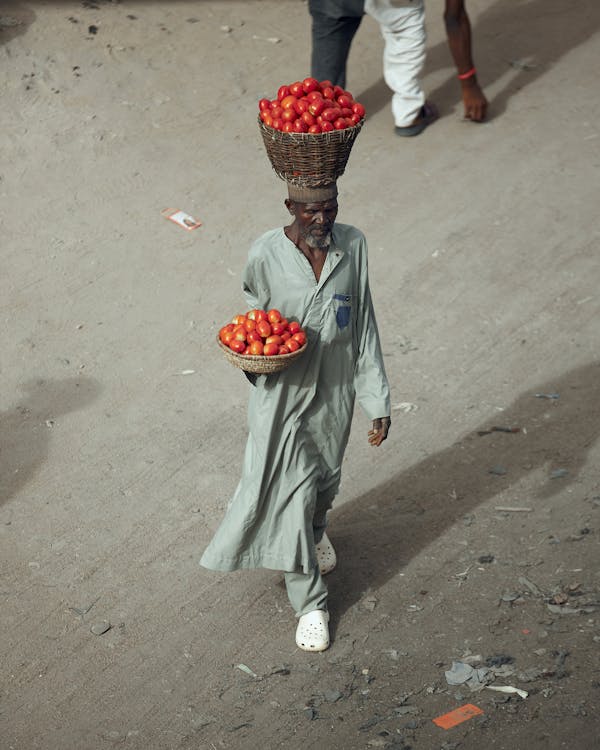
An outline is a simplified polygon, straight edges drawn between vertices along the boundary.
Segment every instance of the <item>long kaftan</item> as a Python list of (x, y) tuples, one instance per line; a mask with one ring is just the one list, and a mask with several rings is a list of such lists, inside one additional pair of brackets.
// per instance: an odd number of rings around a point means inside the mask
[(339, 487), (342, 461), (350, 431), (355, 395), (369, 420), (390, 415), (389, 391), (368, 282), (367, 247), (364, 236), (355, 227), (336, 223), (320, 280), (316, 280), (309, 261), (286, 236), (282, 228), (268, 231), (253, 244), (243, 276), (243, 287), (249, 308), (278, 308), (287, 319), (298, 320), (307, 333), (308, 350), (283, 372), (257, 378), (256, 387), (251, 388), (248, 415), (249, 431), (241, 479), (222, 522), (200, 561), (203, 566), (219, 570), (261, 567), (286, 571), (311, 572), (316, 564), (314, 528), (322, 525)]

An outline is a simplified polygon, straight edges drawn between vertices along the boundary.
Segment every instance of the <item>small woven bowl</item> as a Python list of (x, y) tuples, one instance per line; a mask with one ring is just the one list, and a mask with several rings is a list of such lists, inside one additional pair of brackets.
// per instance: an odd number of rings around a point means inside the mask
[(245, 371), (256, 374), (270, 374), (282, 371), (288, 367), (298, 358), (304, 353), (307, 347), (307, 342), (298, 350), (288, 354), (271, 356), (238, 354), (222, 343), (218, 335), (217, 337), (217, 343), (224, 354), (226, 359), (234, 366)]

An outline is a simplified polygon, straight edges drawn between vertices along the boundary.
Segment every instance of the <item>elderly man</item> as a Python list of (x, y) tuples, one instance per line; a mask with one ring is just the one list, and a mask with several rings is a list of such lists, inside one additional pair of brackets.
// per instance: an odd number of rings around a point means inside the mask
[(322, 651), (329, 646), (327, 591), (322, 576), (336, 566), (335, 552), (325, 532), (326, 516), (339, 487), (342, 461), (349, 436), (355, 397), (372, 423), (367, 442), (377, 447), (386, 439), (390, 425), (389, 391), (368, 282), (367, 247), (363, 234), (352, 226), (335, 223), (338, 207), (336, 185), (332, 184), (319, 189), (289, 187), (289, 198), (284, 202), (294, 221), (288, 226), (268, 231), (253, 244), (243, 276), (243, 287), (249, 308), (279, 309), (285, 317), (298, 319), (308, 335), (308, 349), (289, 369), (277, 374), (257, 377), (249, 399), (249, 433), (240, 482), (219, 529), (201, 558), (201, 565), (216, 570), (263, 567), (283, 571), (289, 598), (298, 618), (295, 643), (306, 651)]
[[(311, 75), (320, 80), (331, 80), (333, 84), (345, 86), (346, 64), (352, 40), (360, 24), (363, 13), (367, 13), (379, 23), (385, 43), (383, 65), (385, 81), (393, 91), (392, 106), (396, 134), (402, 136), (416, 136), (438, 117), (435, 105), (427, 102), (419, 80), (425, 60), (425, 27), (424, 0), (309, 0), (309, 8), (312, 18), (312, 44)], [(471, 27), (463, 0), (445, 0), (444, 18), (450, 50), (457, 68), (457, 75), (461, 88), (465, 117), (476, 122), (482, 121), (486, 115), (487, 101), (478, 83), (471, 48)]]

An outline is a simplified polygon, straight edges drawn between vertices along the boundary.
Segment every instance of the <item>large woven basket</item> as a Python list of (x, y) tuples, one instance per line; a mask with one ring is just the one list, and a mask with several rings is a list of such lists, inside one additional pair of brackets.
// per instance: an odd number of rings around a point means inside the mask
[(280, 178), (298, 187), (321, 187), (337, 180), (344, 172), (352, 148), (362, 126), (362, 121), (352, 127), (318, 134), (298, 133), (285, 133), (264, 124), (259, 118), (258, 123), (266, 150), (274, 170)]
[(298, 350), (289, 354), (270, 356), (261, 356), (245, 355), (239, 354), (233, 351), (221, 341), (217, 335), (217, 342), (225, 357), (232, 365), (242, 370), (256, 374), (270, 374), (282, 371), (288, 367), (305, 352), (307, 346), (307, 342)]

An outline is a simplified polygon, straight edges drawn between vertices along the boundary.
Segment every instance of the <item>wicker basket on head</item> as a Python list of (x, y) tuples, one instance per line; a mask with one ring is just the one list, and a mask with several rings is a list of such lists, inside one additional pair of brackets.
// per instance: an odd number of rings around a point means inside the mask
[(231, 364), (238, 368), (251, 373), (258, 374), (270, 374), (279, 372), (287, 368), (298, 358), (304, 353), (307, 347), (307, 342), (297, 351), (287, 354), (271, 356), (259, 356), (240, 354), (236, 353), (223, 343), (217, 335), (217, 342), (225, 357)]
[(362, 126), (362, 121), (352, 127), (317, 134), (299, 133), (285, 133), (264, 124), (259, 118), (259, 126), (267, 153), (276, 174), (285, 181), (299, 187), (321, 187), (336, 181), (344, 172), (352, 148)]

